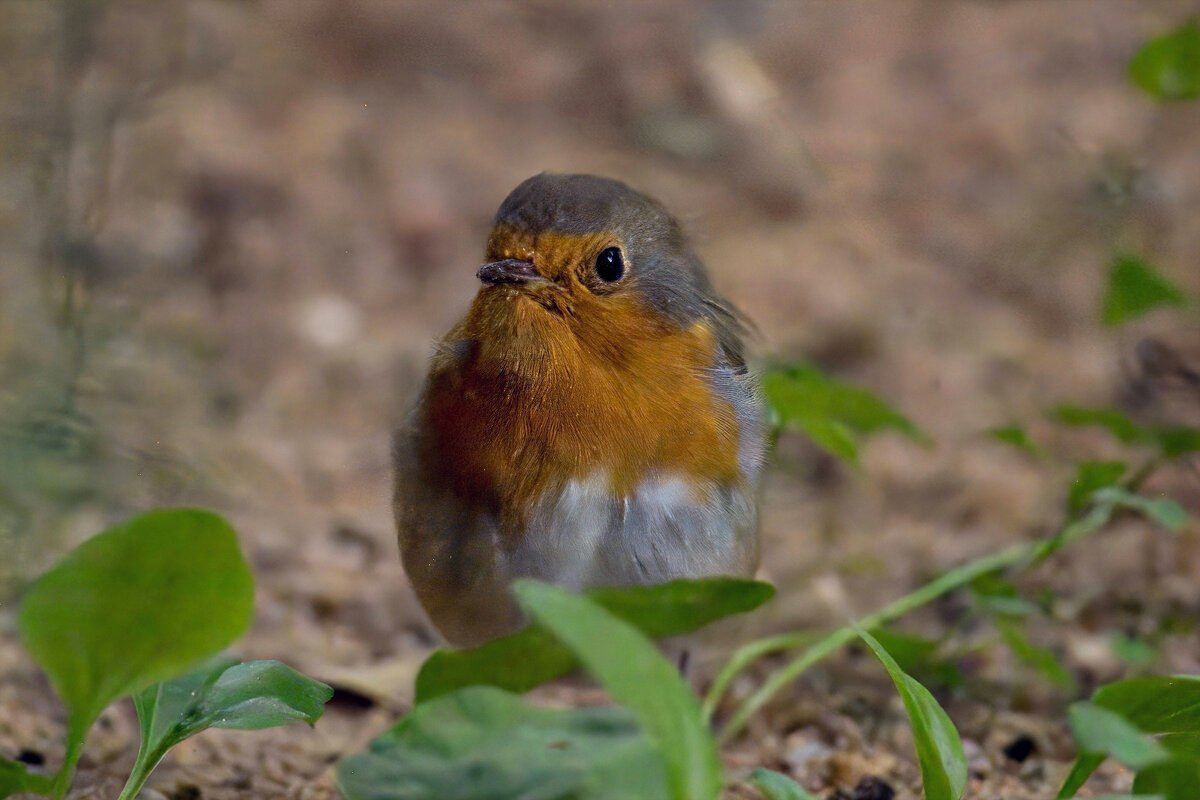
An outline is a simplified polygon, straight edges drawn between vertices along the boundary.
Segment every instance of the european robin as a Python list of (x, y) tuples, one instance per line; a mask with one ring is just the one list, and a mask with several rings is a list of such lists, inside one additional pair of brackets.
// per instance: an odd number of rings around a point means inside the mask
[(395, 480), (394, 508), (403, 563), (421, 604), (442, 634), (454, 644), (474, 644), (518, 628), (522, 619), (508, 588), (514, 578), (529, 577), (573, 587), (651, 584), (678, 578), (753, 574), (758, 558), (757, 486), (766, 442), (762, 406), (743, 358), (743, 318), (716, 291), (677, 223), (660, 203), (618, 181), (589, 175), (540, 174), (521, 183), (502, 201), (477, 276), (483, 284), (466, 315), (437, 345), (417, 406), (394, 438)]

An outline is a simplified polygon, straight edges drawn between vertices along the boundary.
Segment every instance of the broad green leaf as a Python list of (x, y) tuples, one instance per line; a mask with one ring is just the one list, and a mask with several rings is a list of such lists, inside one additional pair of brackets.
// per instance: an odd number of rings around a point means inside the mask
[(1018, 659), (1039, 671), (1054, 684), (1071, 695), (1076, 689), (1076, 680), (1059, 662), (1053, 651), (1032, 642), (1018, 624), (1002, 617), (997, 617), (994, 621), (1006, 644)]
[(1142, 46), (1129, 62), (1128, 69), (1130, 77), (1140, 88), (1159, 100), (1172, 101), (1186, 100), (1200, 96), (1200, 29), (1195, 21), (1191, 21), (1174, 30), (1150, 40)]
[(1079, 702), (1071, 705), (1068, 711), (1068, 717), (1080, 750), (1084, 753), (1108, 755), (1127, 767), (1138, 770), (1163, 762), (1170, 758), (1170, 751), (1145, 735), (1131, 722), (1120, 714), (1089, 702)]
[(422, 665), (415, 681), (415, 704), (419, 705), (468, 686), (488, 685), (519, 693), (524, 693), (552, 679), (572, 672), (579, 665), (572, 653), (546, 630), (534, 625), (514, 633), (468, 649), (438, 649), (428, 657)]
[(156, 510), (137, 516), (84, 542), (32, 585), (21, 604), (18, 621), (24, 644), (46, 672), (69, 711), (69, 752), (78, 746), (101, 710), (112, 701), (176, 674), (226, 646), (246, 630), (253, 614), (253, 582), (231, 527), (218, 515), (202, 510)]
[(389, 731), (372, 741), (367, 751), (345, 758), (338, 767), (336, 783), (347, 800), (474, 800), (512, 798), (527, 800), (642, 800), (665, 800), (669, 797), (663, 761), (630, 713), (618, 708), (542, 709), (527, 705), (518, 697), (491, 687), (469, 687), (417, 706)]
[(194, 708), (211, 727), (244, 730), (258, 730), (300, 721), (313, 725), (322, 715), (325, 703), (333, 696), (332, 688), (303, 674), (280, 662), (272, 660), (261, 660), (237, 664), (227, 669)]
[(1086, 407), (1069, 404), (1065, 404), (1057, 407), (1049, 412), (1049, 418), (1054, 421), (1073, 426), (1099, 426), (1104, 428), (1115, 438), (1126, 445), (1146, 439), (1146, 431), (1136, 424), (1125, 415), (1115, 409)]
[(900, 694), (909, 717), (922, 776), (926, 800), (959, 800), (965, 791), (967, 780), (967, 772), (963, 747), (958, 732), (949, 718), (927, 689), (904, 672), (883, 646), (866, 631), (859, 631), (859, 635), (886, 668)]
[(1142, 676), (1128, 679), (1100, 687), (1091, 699), (1094, 704), (1119, 714), (1143, 732), (1152, 734), (1200, 732), (1200, 677), (1188, 676), (1161, 677), (1157, 676)]
[(594, 589), (586, 593), (588, 597), (615, 616), (633, 625), (651, 638), (663, 638), (689, 633), (721, 618), (748, 612), (762, 605), (774, 596), (775, 590), (771, 584), (759, 581), (727, 577), (701, 579), (680, 579), (657, 585)]
[[(438, 650), (425, 661), (416, 679), (416, 702), (420, 703), (469, 685), (493, 685), (510, 691), (523, 692), (574, 670), (579, 664), (568, 648), (543, 628), (530, 626), (514, 634), (466, 650)], [(660, 638), (688, 633), (720, 618), (749, 611), (767, 601), (775, 593), (770, 584), (736, 578), (712, 578), (697, 580), (678, 580), (654, 586), (591, 590), (587, 595), (618, 617), (632, 624), (652, 638)]]
[(1156, 794), (1168, 800), (1195, 800), (1200, 782), (1200, 762), (1193, 758), (1184, 758), (1176, 757), (1141, 769), (1135, 777), (1132, 788), (1133, 792), (1140, 794)]
[[(1144, 676), (1128, 679), (1100, 687), (1094, 694), (1090, 704), (1075, 704), (1086, 708), (1081, 712), (1071, 711), (1084, 714), (1081, 724), (1089, 726), (1097, 715), (1110, 727), (1096, 726), (1097, 736), (1104, 731), (1114, 729), (1126, 740), (1137, 740), (1132, 747), (1145, 749), (1145, 734), (1169, 734), (1157, 743), (1149, 742), (1163, 761), (1168, 751), (1178, 753), (1197, 742), (1193, 736), (1200, 731), (1200, 678), (1189, 676), (1164, 677)], [(1081, 753), (1058, 798), (1072, 797), (1112, 749), (1093, 742), (1094, 752), (1086, 752), (1083, 740), (1079, 738)], [(1179, 770), (1173, 767), (1157, 768), (1146, 780), (1172, 780)]]
[(828, 376), (813, 365), (797, 365), (769, 370), (762, 376), (763, 391), (779, 426), (804, 432), (819, 446), (836, 456), (851, 463), (857, 463), (858, 437), (886, 429), (895, 430), (918, 442), (929, 443), (929, 438), (907, 419), (871, 392)]
[(1103, 503), (1133, 511), (1173, 531), (1181, 530), (1190, 521), (1187, 512), (1175, 501), (1169, 498), (1149, 498), (1129, 491), (1118, 486), (1110, 486), (1094, 492), (1093, 499), (1098, 503)]
[(672, 800), (710, 800), (716, 797), (722, 782), (722, 770), (711, 735), (703, 719), (698, 702), (673, 665), (666, 661), (643, 634), (589, 599), (548, 584), (521, 579), (512, 588), (522, 609), (566, 644), (585, 667), (618, 702), (634, 714), (664, 758)]
[(1102, 319), (1106, 325), (1115, 326), (1142, 315), (1159, 306), (1186, 306), (1186, 294), (1160, 274), (1147, 261), (1135, 256), (1123, 254), (1115, 257), (1110, 270), (1105, 297), (1103, 302)]
[(1200, 760), (1200, 731), (1185, 732), (1165, 734), (1159, 738), (1159, 743), (1175, 754), (1188, 758)]
[(0, 799), (20, 793), (48, 794), (51, 790), (51, 782), (49, 778), (29, 772), (25, 764), (0, 757)]
[(223, 655), (208, 660), (199, 668), (176, 678), (151, 685), (133, 698), (141, 727), (141, 744), (136, 762), (121, 798), (134, 798), (151, 771), (171, 747), (210, 727), (251, 730), (273, 727), (300, 720), (313, 724), (322, 715), (324, 705), (332, 695), (332, 689), (276, 661), (258, 661), (239, 663), (236, 658)]
[(757, 787), (767, 800), (818, 800), (815, 796), (811, 794), (789, 777), (780, 773), (762, 768), (753, 770), (749, 780)]
[(1031, 439), (1025, 429), (1021, 425), (1011, 424), (990, 429), (986, 432), (988, 436), (998, 441), (1012, 445), (1021, 449), (1033, 456), (1040, 457), (1044, 456), (1044, 450)]

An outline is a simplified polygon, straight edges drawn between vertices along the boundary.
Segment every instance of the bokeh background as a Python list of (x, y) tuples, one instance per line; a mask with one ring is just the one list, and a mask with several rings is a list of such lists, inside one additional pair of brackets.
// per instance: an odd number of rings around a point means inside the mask
[[(258, 618), (239, 653), (285, 661), (337, 685), (340, 695), (320, 726), (249, 736), (213, 732), (181, 748), (151, 783), (164, 797), (330, 797), (329, 763), (383, 729), (409, 699), (413, 670), (436, 643), (401, 573), (389, 512), (388, 434), (416, 393), (433, 340), (466, 310), (493, 210), (517, 182), (541, 170), (605, 173), (658, 197), (684, 221), (720, 288), (758, 324), (751, 350), (760, 362), (807, 359), (888, 399), (935, 440), (929, 448), (887, 435), (872, 440), (855, 472), (798, 439), (785, 438), (764, 496), (764, 577), (779, 585), (780, 598), (753, 618), (709, 635), (699, 673), (730, 643), (762, 632), (834, 624), (872, 609), (956, 562), (1051, 530), (1060, 520), (1069, 460), (1036, 461), (982, 432), (1018, 420), (1040, 441), (1067, 455), (1104, 457), (1104, 438), (1050, 427), (1043, 412), (1055, 403), (1115, 404), (1144, 420), (1195, 422), (1196, 398), (1160, 390), (1137, 357), (1137, 342), (1151, 335), (1186, 353), (1200, 345), (1196, 315), (1160, 313), (1113, 331), (1100, 325), (1099, 303), (1112, 254), (1135, 251), (1194, 293), (1200, 278), (1200, 103), (1159, 105), (1128, 82), (1125, 63), (1140, 44), (1196, 13), (1189, 3), (1111, 0), (866, 4), (730, 0), (585, 3), (235, 2), (228, 0), (4, 0), (0, 11), (0, 752), (33, 748), (55, 764), (63, 712), (15, 640), (10, 609), (21, 588), (72, 545), (129, 514), (153, 505), (206, 505), (229, 516), (257, 574)], [(815, 790), (851, 789), (864, 775), (882, 775), (907, 799), (918, 777), (902, 716), (878, 674), (851, 657), (784, 697), (728, 756), (734, 765), (785, 765)], [(1037, 578), (1072, 599), (1076, 623), (1043, 639), (1086, 681), (1109, 680), (1121, 667), (1105, 645), (1112, 630), (1135, 632), (1166, 609), (1186, 618), (1200, 611), (1200, 552), (1195, 529), (1169, 541), (1132, 520)], [(984, 704), (951, 697), (980, 786), (1012, 798), (1044, 796), (1071, 757), (1058, 695), (991, 653), (971, 667), (995, 688)], [(112, 708), (85, 759), (80, 796), (109, 796), (137, 738), (129, 708)], [(1197, 671), (1200, 654), (1194, 635), (1166, 644), (1163, 668)], [(1155, 487), (1200, 508), (1196, 474), (1174, 474)], [(1015, 734), (1036, 739), (1038, 757), (1018, 767), (999, 752)], [(584, 688), (550, 691), (561, 702), (594, 702)]]

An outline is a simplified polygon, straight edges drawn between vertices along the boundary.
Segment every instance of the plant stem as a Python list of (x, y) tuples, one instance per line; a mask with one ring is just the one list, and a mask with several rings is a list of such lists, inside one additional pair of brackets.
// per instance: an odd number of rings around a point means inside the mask
[[(1038, 541), (1016, 545), (953, 569), (883, 608), (825, 636), (767, 679), (750, 697), (743, 701), (721, 731), (717, 742), (726, 743), (743, 729), (750, 718), (779, 691), (804, 672), (856, 638), (860, 629), (870, 631), (930, 602), (940, 596), (964, 585), (983, 575), (1005, 568), (1037, 563), (1063, 547), (1100, 529), (1110, 520), (1116, 507), (1125, 504), (1118, 499), (1092, 503), (1082, 515), (1069, 519), (1054, 536)], [(765, 648), (755, 653), (754, 643), (738, 650), (722, 670), (714, 687), (723, 691), (735, 675), (759, 655), (781, 648), (773, 646), (784, 642), (785, 636), (764, 640)], [(1136, 473), (1137, 486), (1145, 481), (1161, 462), (1153, 460)], [(705, 713), (711, 714), (719, 698), (719, 693), (711, 690), (704, 704)]]
[(810, 644), (814, 640), (820, 638), (823, 634), (817, 631), (803, 631), (786, 633), (749, 642), (735, 650), (711, 685), (703, 701), (702, 711), (706, 720), (710, 720), (719, 700), (734, 677), (754, 661), (764, 655)]
[(148, 742), (143, 738), (133, 769), (117, 800), (134, 800), (137, 796), (152, 771), (165, 755), (168, 748), (164, 742), (157, 748), (152, 751), (146, 749)]
[(52, 789), (52, 797), (56, 800), (64, 800), (71, 785), (78, 762), (81, 756), (87, 733), (96, 715), (86, 715), (86, 719), (73, 714), (68, 724), (67, 743), (63, 763), (53, 780)]
[(1034, 545), (1021, 544), (953, 569), (936, 579), (879, 610), (833, 632), (803, 652), (783, 668), (770, 676), (759, 689), (743, 702), (721, 731), (719, 741), (725, 743), (742, 730), (749, 718), (780, 690), (805, 671), (857, 637), (859, 629), (871, 630), (923, 605), (952, 590), (970, 582), (979, 576), (1026, 561), (1034, 551)]

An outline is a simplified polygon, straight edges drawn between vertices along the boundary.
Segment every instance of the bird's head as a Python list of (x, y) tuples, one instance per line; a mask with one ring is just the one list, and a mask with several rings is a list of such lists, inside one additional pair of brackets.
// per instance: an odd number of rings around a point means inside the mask
[(721, 349), (720, 360), (740, 368), (742, 361), (739, 318), (713, 289), (700, 261), (692, 252), (678, 224), (660, 203), (616, 180), (581, 174), (539, 174), (519, 184), (499, 207), (478, 275), (483, 284), (467, 320), (497, 345), (512, 348), (526, 357), (567, 348), (595, 349), (618, 359), (622, 340), (656, 331), (667, 332), (703, 325)]

